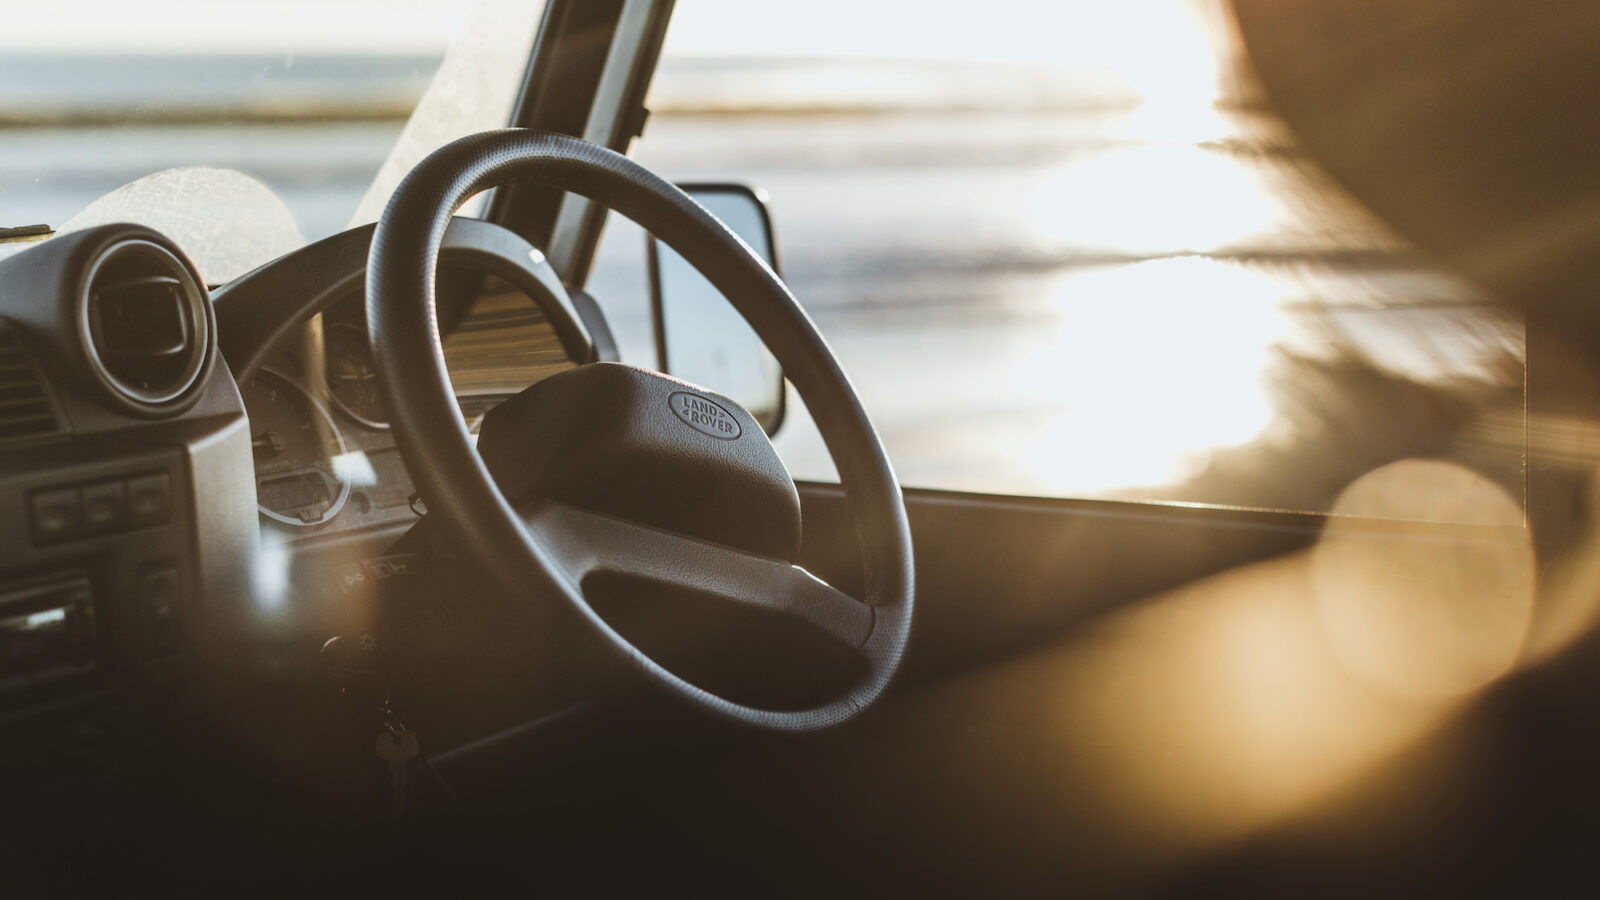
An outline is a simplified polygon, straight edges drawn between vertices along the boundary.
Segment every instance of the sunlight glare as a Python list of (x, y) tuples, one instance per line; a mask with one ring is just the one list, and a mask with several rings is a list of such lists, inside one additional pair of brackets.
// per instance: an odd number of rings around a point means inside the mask
[(1118, 616), (1104, 628), (1061, 686), (1065, 721), (1096, 738), (1085, 746), (1088, 756), (1074, 761), (1106, 793), (1120, 827), (1168, 853), (1196, 852), (1232, 841), (1336, 795), (1373, 767), (1432, 730), (1453, 707), (1444, 701), (1404, 704), (1350, 676), (1322, 638), (1309, 595), (1309, 556), (1299, 554), (1237, 569), (1178, 590)]
[(1273, 420), (1273, 409), (1263, 378), (1275, 346), (1289, 326), (1275, 305), (1282, 292), (1278, 282), (1240, 266), (1198, 257), (1184, 257), (1076, 273), (1062, 278), (1054, 289), (1059, 317), (1017, 361), (1011, 383), (1033, 393), (1040, 424), (1034, 448), (1017, 455), (1032, 462), (1041, 489), (1091, 491), (1173, 483), (1194, 474), (1216, 449), (1249, 442)]
[(1202, 253), (1225, 249), (1270, 232), (1285, 216), (1258, 170), (1221, 152), (1197, 146), (1177, 143), (1118, 148), (1087, 160), (1073, 159), (1048, 174), (1034, 190), (1030, 232), (1043, 247), (1099, 248), (1130, 254)]
[(1192, 3), (1179, 6), (1175, 11), (1148, 8), (1148, 4), (1121, 3), (1101, 6), (1107, 10), (1131, 6), (1122, 15), (1140, 15), (1137, 37), (1129, 42), (1137, 45), (1138, 50), (1123, 57), (1124, 72), (1135, 92), (1144, 99), (1146, 108), (1186, 117), (1192, 110), (1208, 108), (1218, 100), (1219, 50), (1210, 43), (1221, 30), (1213, 29), (1209, 38), (1202, 16), (1218, 14), (1206, 3)]
[[(1396, 523), (1398, 531), (1357, 533), (1336, 523), (1315, 549), (1233, 569), (1116, 613), (1050, 657), (1062, 717), (1077, 737), (1062, 773), (1078, 796), (1061, 800), (1081, 805), (1084, 784), (1095, 784), (1096, 821), (1165, 855), (1203, 852), (1330, 800), (1438, 729), (1477, 691), (1512, 668), (1527, 624), (1534, 589), (1532, 544), (1521, 529), (1467, 529), (1435, 523)], [(1451, 521), (1494, 519), (1517, 504), (1496, 485), (1460, 466), (1429, 460), (1408, 460), (1380, 468), (1352, 484), (1338, 510), (1353, 515), (1441, 517)], [(1426, 768), (1431, 748), (1408, 765)]]

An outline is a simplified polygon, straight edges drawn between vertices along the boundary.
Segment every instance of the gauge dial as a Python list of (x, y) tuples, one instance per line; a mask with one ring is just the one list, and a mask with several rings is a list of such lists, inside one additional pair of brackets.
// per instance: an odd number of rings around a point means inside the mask
[(263, 369), (239, 386), (250, 424), (260, 513), (283, 524), (302, 526), (321, 525), (337, 515), (349, 496), (350, 486), (335, 476), (333, 458), (345, 452), (343, 438), (325, 408), (294, 382), (271, 369)]
[(388, 428), (386, 413), (367, 336), (363, 329), (351, 323), (341, 322), (325, 326), (323, 333), (327, 388), (335, 406), (360, 424), (375, 428)]

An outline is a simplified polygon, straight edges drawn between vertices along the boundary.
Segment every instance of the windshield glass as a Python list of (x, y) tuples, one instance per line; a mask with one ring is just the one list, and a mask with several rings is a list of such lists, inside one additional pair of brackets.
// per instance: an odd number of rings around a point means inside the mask
[(24, 6), (9, 13), (0, 38), (0, 226), (47, 224), (61, 231), (114, 220), (137, 220), (168, 233), (191, 253), (208, 281), (221, 282), (299, 245), (375, 219), (402, 174), (430, 150), (458, 136), (507, 123), (544, 3), (540, 0), (430, 0), (401, 4), (356, 0), (292, 0), (256, 5), (167, 0), (128, 4), (81, 0)]
[[(768, 193), (787, 281), (844, 364), (906, 486), (1056, 497), (1131, 499), (1328, 512), (1346, 485), (1376, 464), (1413, 455), (1448, 460), (1490, 472), (1512, 497), (1522, 496), (1524, 336), (1520, 320), (1414, 251), (1334, 182), (1296, 142), (1254, 84), (1220, 0), (994, 0), (966, 9), (901, 0), (825, 0), (784, 6), (708, 0), (678, 5), (650, 97), (652, 117), (635, 157), (674, 181), (744, 181)], [(800, 397), (775, 442), (796, 478), (832, 481), (836, 472)], [(627, 295), (621, 280), (642, 268), (643, 242), (614, 219), (590, 284), (603, 302)], [(626, 353), (650, 361), (649, 316), (617, 308), (611, 315)], [(1492, 507), (1481, 519), (1518, 525), (1514, 504)]]

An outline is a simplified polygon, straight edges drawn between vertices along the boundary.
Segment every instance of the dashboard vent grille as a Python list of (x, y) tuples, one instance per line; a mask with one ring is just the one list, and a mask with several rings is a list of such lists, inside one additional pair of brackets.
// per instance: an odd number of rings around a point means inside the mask
[(148, 415), (176, 413), (193, 401), (214, 353), (210, 301), (192, 271), (172, 252), (150, 240), (132, 239), (113, 244), (94, 261), (83, 288), (81, 315), (84, 341), (94, 372), (117, 402), (134, 412)]
[(53, 409), (37, 372), (19, 344), (17, 334), (4, 323), (0, 321), (0, 442), (55, 433), (58, 425)]

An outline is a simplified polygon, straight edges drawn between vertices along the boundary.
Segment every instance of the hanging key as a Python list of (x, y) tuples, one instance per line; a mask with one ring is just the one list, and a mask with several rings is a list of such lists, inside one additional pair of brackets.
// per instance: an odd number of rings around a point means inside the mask
[(392, 815), (396, 818), (402, 817), (405, 810), (405, 794), (411, 761), (418, 756), (419, 748), (416, 733), (402, 728), (394, 730), (386, 729), (377, 736), (376, 754), (379, 759), (387, 762), (390, 768), (392, 796)]

